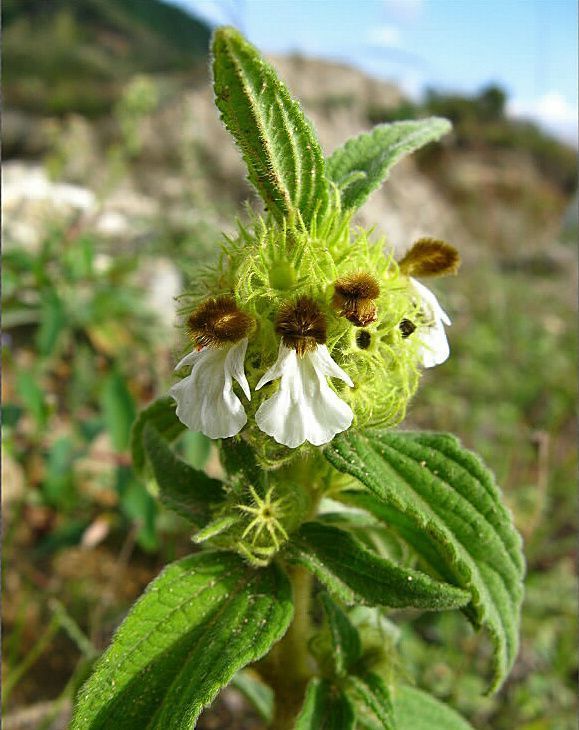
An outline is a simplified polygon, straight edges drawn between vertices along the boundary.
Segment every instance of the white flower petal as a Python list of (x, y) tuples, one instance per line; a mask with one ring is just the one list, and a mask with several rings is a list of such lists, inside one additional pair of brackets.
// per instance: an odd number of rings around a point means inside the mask
[(317, 370), (328, 377), (335, 377), (340, 379), (351, 387), (354, 387), (354, 383), (349, 376), (332, 358), (326, 345), (319, 345), (311, 355), (311, 358)]
[(449, 357), (450, 350), (444, 327), (445, 323), (448, 327), (452, 323), (447, 314), (442, 308), (433, 292), (413, 278), (409, 277), (412, 283), (420, 297), (425, 314), (430, 321), (428, 325), (420, 327), (418, 332), (423, 346), (420, 352), (422, 358), (423, 366), (427, 368), (433, 367), (442, 363)]
[(328, 375), (348, 381), (348, 376), (335, 364), (324, 346), (326, 352), (318, 353), (319, 347), (312, 353), (307, 353), (302, 357), (298, 357), (296, 351), (287, 348), (281, 343), (278, 358), (274, 366), (268, 370), (258, 384), (258, 388), (270, 380), (282, 377), (278, 391), (261, 405), (256, 414), (256, 421), (259, 428), (283, 445), (294, 448), (307, 441), (316, 446), (329, 442), (336, 434), (349, 428), (353, 419), (353, 414), (350, 408), (330, 387), (327, 381)]
[(245, 337), (237, 343), (230, 347), (225, 362), (225, 371), (234, 379), (238, 382), (242, 389), (248, 400), (251, 400), (251, 394), (249, 385), (244, 370), (244, 361), (249, 339)]
[[(239, 382), (245, 392), (248, 387), (243, 370), (243, 365), (238, 362), (239, 356), (244, 357), (247, 341), (242, 347), (242, 341), (231, 348), (219, 349), (205, 348), (198, 352), (191, 353), (182, 360), (180, 365), (193, 363), (191, 374), (170, 388), (169, 394), (177, 401), (176, 415), (187, 427), (194, 431), (200, 431), (210, 438), (226, 438), (237, 434), (248, 421), (242, 404), (233, 390), (233, 376)], [(238, 348), (231, 354), (233, 347)]]

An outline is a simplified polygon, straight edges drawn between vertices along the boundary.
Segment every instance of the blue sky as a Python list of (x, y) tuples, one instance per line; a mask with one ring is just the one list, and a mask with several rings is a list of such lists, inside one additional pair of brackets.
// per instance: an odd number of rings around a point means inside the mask
[(509, 109), (513, 115), (531, 117), (564, 138), (573, 141), (577, 136), (577, 0), (170, 0), (216, 25), (226, 23), (236, 25), (264, 52), (277, 53), (297, 51), (308, 55), (345, 61), (379, 77), (394, 80), (412, 97), (419, 98), (425, 86), (471, 94), (490, 82), (498, 82), (509, 93)]

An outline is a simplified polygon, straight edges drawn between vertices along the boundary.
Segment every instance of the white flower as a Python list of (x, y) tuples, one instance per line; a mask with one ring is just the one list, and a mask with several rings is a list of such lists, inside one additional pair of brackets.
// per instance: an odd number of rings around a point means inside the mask
[(329, 442), (336, 434), (349, 428), (353, 419), (353, 413), (349, 406), (331, 389), (327, 381), (327, 377), (337, 377), (353, 388), (353, 381), (332, 359), (326, 346), (321, 344), (299, 356), (295, 349), (288, 348), (281, 342), (276, 363), (270, 367), (257, 384), (256, 390), (272, 380), (281, 378), (278, 391), (261, 405), (256, 414), (256, 421), (259, 428), (283, 445), (294, 448), (307, 441), (316, 446)]
[(200, 431), (212, 439), (230, 437), (238, 433), (248, 421), (242, 404), (233, 390), (233, 379), (237, 381), (248, 399), (250, 399), (250, 389), (244, 370), (244, 360), (249, 338), (245, 337), (229, 347), (208, 347), (190, 353), (179, 362), (176, 369), (192, 364), (191, 374), (170, 388), (169, 394), (177, 401), (176, 415), (186, 426), (194, 431)]
[(418, 333), (422, 343), (421, 354), (423, 366), (427, 368), (431, 368), (444, 362), (449, 356), (450, 351), (445, 332), (444, 325), (451, 326), (451, 320), (442, 308), (433, 292), (415, 279), (410, 276), (410, 280), (415, 288), (421, 300), (422, 308), (427, 321), (425, 325), (419, 326)]

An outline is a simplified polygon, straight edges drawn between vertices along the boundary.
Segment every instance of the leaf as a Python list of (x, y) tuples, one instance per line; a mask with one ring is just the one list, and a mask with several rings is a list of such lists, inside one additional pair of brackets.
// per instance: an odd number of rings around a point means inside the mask
[(368, 672), (348, 677), (346, 687), (346, 692), (354, 708), (357, 718), (361, 725), (369, 730), (399, 730), (394, 720), (394, 710), (390, 691), (380, 676), (372, 672)]
[(302, 525), (293, 536), (288, 548), (291, 559), (307, 568), (334, 594), (346, 603), (362, 602), (368, 605), (385, 605), (393, 608), (410, 607), (432, 610), (441, 610), (463, 606), (468, 602), (470, 596), (467, 592), (448, 584), (437, 581), (418, 571), (402, 567), (369, 551), (346, 532), (335, 527), (318, 522), (310, 522)]
[(61, 300), (56, 292), (52, 289), (48, 289), (43, 295), (42, 300), (40, 319), (40, 326), (37, 332), (36, 341), (40, 356), (47, 357), (53, 354), (61, 334), (67, 323), (65, 311)]
[(336, 604), (327, 593), (322, 593), (319, 597), (322, 604), (332, 639), (333, 649), (333, 657), (337, 675), (346, 675), (350, 667), (359, 659), (361, 652), (361, 646), (359, 634), (346, 615)]
[(269, 725), (272, 723), (274, 714), (274, 693), (272, 689), (261, 681), (251, 670), (242, 670), (236, 674), (231, 683), (234, 686), (238, 689), (257, 711), (265, 722)]
[(194, 469), (176, 456), (168, 444), (152, 424), (145, 424), (143, 436), (145, 450), (152, 466), (154, 475), (160, 489), (160, 498), (165, 505), (187, 519), (198, 527), (203, 527), (211, 518), (211, 508), (224, 497), (222, 482), (209, 477), (203, 472)]
[(473, 730), (472, 726), (453, 710), (435, 698), (428, 694), (412, 687), (402, 686), (397, 689), (394, 701), (394, 713), (396, 730)]
[(31, 414), (36, 422), (38, 429), (43, 429), (46, 425), (49, 413), (49, 409), (40, 382), (40, 378), (32, 371), (19, 369), (16, 375), (16, 382), (15, 386), (19, 397), (26, 408)]
[(325, 452), (328, 459), (336, 468), (355, 477), (368, 489), (373, 498), (353, 496), (352, 501), (369, 509), (396, 529), (440, 575), (469, 591), (473, 600), (464, 611), (474, 623), (488, 629), (494, 644), (494, 681), (489, 691), (497, 689), (511, 668), (517, 654), (519, 620), (523, 589), (524, 562), (520, 539), (491, 474), (474, 454), (464, 449), (456, 438), (447, 434), (368, 430), (361, 432), (350, 431), (337, 437)]
[(169, 395), (153, 402), (140, 413), (133, 425), (130, 437), (130, 448), (132, 456), (133, 467), (138, 474), (143, 475), (146, 470), (146, 456), (143, 443), (143, 432), (146, 424), (152, 424), (159, 433), (166, 441), (171, 442), (177, 438), (187, 427), (176, 417), (176, 402)]
[(107, 430), (110, 436), (114, 449), (120, 453), (128, 448), (131, 429), (136, 413), (134, 401), (129, 391), (125, 380), (120, 373), (113, 371), (106, 377), (101, 394), (101, 406)]
[(275, 71), (249, 43), (234, 28), (222, 27), (215, 32), (212, 43), (214, 86), (217, 106), (221, 113), (221, 118), (240, 148), (249, 173), (248, 177), (277, 221), (287, 219), (292, 223), (298, 223), (298, 214), (308, 229), (316, 214), (325, 212), (329, 198), (322, 151), (311, 127), (297, 102), (293, 99)]
[[(446, 120), (435, 116), (427, 119), (378, 125), (369, 132), (361, 134), (349, 140), (326, 160), (326, 169), (328, 178), (341, 188), (342, 206), (347, 209), (357, 209), (364, 203), (371, 193), (379, 187), (387, 178), (392, 167), (401, 159), (429, 142), (434, 141), (450, 131), (452, 125)], [(363, 178), (358, 174), (363, 172)]]
[(181, 439), (183, 453), (187, 462), (197, 469), (203, 469), (208, 461), (211, 445), (211, 440), (201, 432), (195, 432), (186, 430)]
[(260, 469), (257, 463), (254, 450), (244, 441), (241, 438), (222, 439), (220, 450), (220, 454), (222, 465), (230, 479), (239, 481), (246, 484), (248, 483), (256, 486), (265, 485), (266, 477), (264, 470)]
[(111, 645), (99, 661), (92, 676), (81, 690), (70, 730), (91, 730), (117, 728), (125, 730), (186, 730), (193, 728), (202, 709), (212, 702), (220, 688), (227, 684), (238, 670), (263, 656), (285, 633), (293, 615), (290, 584), (285, 574), (275, 564), (259, 571), (250, 568), (236, 554), (223, 552), (206, 552), (187, 557), (168, 566), (150, 585), (134, 606), (117, 632)]
[(46, 475), (42, 485), (42, 491), (48, 503), (56, 507), (62, 508), (73, 506), (75, 499), (75, 487), (73, 473), (73, 464), (75, 456), (74, 442), (70, 437), (62, 436), (51, 445), (46, 462)]
[(294, 726), (294, 730), (353, 730), (355, 726), (355, 718), (353, 710), (347, 697), (336, 687), (326, 680), (315, 678), (310, 681), (307, 688), (303, 706)]

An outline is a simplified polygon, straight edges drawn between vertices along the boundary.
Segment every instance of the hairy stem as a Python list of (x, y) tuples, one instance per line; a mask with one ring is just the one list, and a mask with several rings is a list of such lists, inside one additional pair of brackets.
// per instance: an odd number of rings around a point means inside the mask
[(293, 566), (287, 569), (292, 582), (295, 612), (293, 621), (284, 637), (274, 648), (268, 657), (262, 661), (258, 668), (262, 677), (275, 691), (275, 711), (272, 727), (276, 730), (291, 730), (302, 704), (306, 686), (312, 674), (311, 658), (308, 653), (307, 647), (311, 629), (310, 610), (312, 583), (312, 575), (303, 568)]

